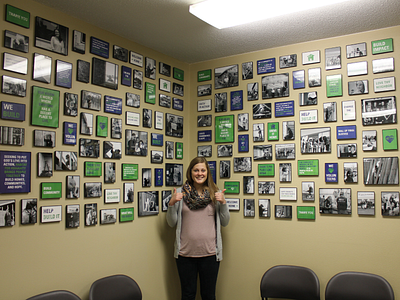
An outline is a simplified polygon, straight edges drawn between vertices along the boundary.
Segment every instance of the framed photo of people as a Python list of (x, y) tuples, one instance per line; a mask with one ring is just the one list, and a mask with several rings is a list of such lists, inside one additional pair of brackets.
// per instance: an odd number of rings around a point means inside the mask
[(331, 127), (323, 127), (321, 128), (314, 128), (300, 129), (301, 141), (301, 154), (310, 153), (331, 153)]
[(349, 45), (346, 46), (346, 56), (348, 59), (351, 58), (355, 58), (365, 56), (367, 55), (367, 47), (365, 42), (363, 43), (361, 43)]
[(350, 215), (352, 210), (351, 203), (351, 188), (319, 188), (319, 208), (321, 214), (341, 214)]
[(89, 83), (90, 73), (90, 62), (85, 61), (77, 59), (77, 81), (87, 83)]
[(358, 191), (357, 194), (357, 202), (358, 208), (357, 210), (359, 215), (375, 215), (375, 192), (373, 191)]
[(363, 158), (364, 182), (365, 185), (399, 185), (399, 170), (398, 157), (374, 157), (372, 158)]
[(169, 113), (166, 113), (165, 118), (166, 123), (165, 134), (168, 136), (176, 137), (181, 138), (183, 137), (183, 117)]
[(349, 81), (348, 84), (348, 94), (351, 95), (369, 94), (368, 87), (368, 80), (359, 80), (355, 81)]
[(69, 31), (68, 27), (63, 26), (54, 22), (47, 20), (37, 16), (35, 20), (35, 47), (47, 50), (60, 54), (64, 55), (68, 55), (68, 43)]
[(73, 30), (73, 36), (72, 49), (73, 51), (81, 54), (85, 54), (86, 38), (86, 34), (81, 32), (77, 30)]
[(288, 97), (289, 95), (289, 73), (284, 73), (280, 74), (263, 76), (261, 81), (262, 87), (262, 99), (278, 98), (283, 97)]
[(238, 64), (234, 64), (236, 65), (232, 65), (223, 67), (215, 68), (214, 71), (214, 75), (215, 83), (214, 88), (217, 89), (231, 87), (238, 86), (239, 84), (239, 75), (238, 77), (239, 69)]
[(18, 33), (7, 30), (5, 30), (4, 33), (4, 47), (7, 48), (26, 53), (28, 53), (29, 49), (29, 37)]
[(126, 139), (125, 146), (126, 147), (125, 152), (126, 155), (147, 156), (148, 148), (148, 132), (143, 131), (139, 131), (127, 129), (125, 131), (125, 135)]
[(370, 125), (391, 124), (397, 124), (397, 119), (396, 96), (390, 96), (388, 97), (364, 99), (361, 100), (362, 112), (362, 122), (364, 126)]

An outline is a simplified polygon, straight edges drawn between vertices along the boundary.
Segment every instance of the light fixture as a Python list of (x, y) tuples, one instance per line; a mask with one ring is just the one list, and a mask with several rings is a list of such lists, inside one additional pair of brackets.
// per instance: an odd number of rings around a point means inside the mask
[(189, 12), (202, 20), (219, 29), (231, 27), (257, 21), (298, 12), (347, 1), (347, 0), (269, 0), (206, 0), (189, 6)]

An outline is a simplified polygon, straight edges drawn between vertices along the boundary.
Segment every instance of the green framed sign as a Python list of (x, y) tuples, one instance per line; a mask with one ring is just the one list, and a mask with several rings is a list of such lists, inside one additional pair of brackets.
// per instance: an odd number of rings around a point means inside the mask
[(275, 176), (275, 164), (271, 163), (267, 163), (269, 164), (259, 164), (258, 167), (258, 176), (267, 176), (271, 177)]
[(57, 199), (62, 197), (62, 182), (42, 182), (41, 185), (41, 198), (44, 199)]
[(372, 54), (378, 54), (390, 52), (393, 52), (393, 39), (391, 38), (387, 38), (389, 39), (385, 39), (374, 41), (371, 42), (372, 50)]
[(7, 4), (6, 7), (6, 21), (19, 25), (23, 27), (28, 28), (30, 27), (30, 13), (28, 12), (15, 7)]
[(240, 182), (238, 181), (225, 181), (224, 184), (224, 189), (226, 189), (225, 194), (239, 194), (240, 192)]
[(340, 74), (337, 74), (333, 75), (327, 75), (326, 78), (326, 85), (327, 97), (332, 97), (343, 96), (342, 79), (342, 75)]
[(181, 81), (184, 81), (184, 71), (175, 67), (173, 69), (173, 78)]
[(279, 122), (269, 122), (267, 126), (267, 137), (268, 141), (278, 141), (279, 139)]
[(33, 86), (32, 95), (32, 107), (31, 124), (34, 125), (48, 127), (58, 128), (59, 118), (60, 91), (44, 88), (36, 86)]
[(132, 207), (128, 208), (120, 208), (119, 211), (119, 221), (122, 222), (126, 222), (133, 221), (134, 219), (134, 208)]
[(397, 150), (398, 148), (397, 129), (384, 129), (382, 130), (383, 150)]
[(122, 166), (122, 180), (137, 180), (138, 178), (138, 170), (139, 172), (138, 164), (133, 164), (123, 163)]
[(198, 79), (198, 82), (207, 81), (211, 80), (212, 79), (211, 75), (212, 73), (211, 69), (206, 70), (198, 71), (197, 75)]
[(183, 159), (183, 143), (181, 142), (176, 142), (175, 148), (176, 154), (175, 152), (176, 159)]
[(108, 117), (99, 115), (97, 116), (96, 117), (96, 136), (103, 137), (107, 137), (108, 133)]
[(319, 175), (319, 160), (317, 159), (314, 159), (310, 160), (298, 160), (298, 176)]
[(315, 207), (311, 206), (297, 206), (297, 217), (298, 219), (302, 219), (315, 220)]
[(98, 177), (102, 175), (102, 163), (100, 162), (91, 162), (87, 161), (85, 162), (84, 163), (84, 175), (90, 177)]
[(217, 143), (221, 143), (234, 142), (234, 115), (228, 115), (224, 116), (216, 116), (215, 119), (215, 142)]
[(156, 100), (156, 85), (152, 83), (148, 82), (146, 82), (145, 85), (145, 101), (146, 103), (155, 104)]

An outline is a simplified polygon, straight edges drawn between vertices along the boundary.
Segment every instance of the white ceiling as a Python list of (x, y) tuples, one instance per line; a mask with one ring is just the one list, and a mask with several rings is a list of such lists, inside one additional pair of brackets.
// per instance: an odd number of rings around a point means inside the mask
[[(351, 0), (340, 4), (275, 18), (235, 27), (219, 30), (198, 19), (189, 13), (188, 5), (202, 1), (199, 0), (33, 0), (58, 10), (96, 26), (187, 63), (194, 63), (254, 51), (349, 34), (400, 25), (400, 0)], [(282, 1), (282, 10), (285, 5), (282, 0), (264, 0), (268, 1)]]

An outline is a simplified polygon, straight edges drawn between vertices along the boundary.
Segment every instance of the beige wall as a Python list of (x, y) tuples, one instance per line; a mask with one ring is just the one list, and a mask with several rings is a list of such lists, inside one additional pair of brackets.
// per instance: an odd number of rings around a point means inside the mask
[[(227, 92), (242, 89), (244, 93), (244, 110), (224, 113), (235, 114), (235, 126), (238, 112), (250, 112), (249, 136), (252, 141), (252, 123), (258, 122), (251, 119), (252, 105), (266, 101), (270, 102), (295, 100), (295, 117), (264, 120), (280, 122), (290, 120), (296, 121), (296, 160), (291, 161), (293, 168), (292, 183), (280, 185), (276, 165), (275, 170), (276, 194), (270, 196), (272, 206), (279, 204), (293, 205), (294, 218), (290, 220), (252, 218), (243, 218), (243, 199), (250, 198), (261, 199), (265, 196), (240, 194), (240, 211), (232, 212), (230, 225), (223, 229), (224, 253), (218, 284), (218, 299), (259, 299), (259, 280), (266, 269), (277, 264), (294, 264), (311, 267), (320, 278), (322, 295), (328, 279), (339, 271), (350, 270), (370, 272), (384, 276), (392, 285), (397, 296), (400, 292), (397, 276), (399, 264), (395, 256), (399, 245), (396, 226), (399, 217), (383, 218), (380, 211), (380, 191), (399, 191), (398, 186), (364, 186), (361, 176), (357, 184), (345, 184), (340, 175), (338, 185), (325, 185), (323, 163), (328, 162), (339, 162), (339, 175), (343, 169), (343, 162), (358, 161), (358, 172), (362, 175), (362, 158), (368, 156), (398, 156), (398, 151), (382, 151), (382, 129), (399, 127), (398, 125), (376, 126), (378, 137), (378, 151), (374, 153), (362, 153), (361, 130), (371, 129), (361, 125), (361, 98), (398, 95), (398, 91), (378, 94), (373, 93), (373, 78), (398, 76), (398, 71), (384, 74), (372, 74), (372, 59), (388, 57), (400, 58), (397, 50), (400, 46), (399, 27), (294, 45), (189, 65), (38, 4), (28, 0), (16, 0), (11, 4), (31, 13), (31, 29), (26, 29), (1, 20), (2, 28), (30, 36), (29, 53), (25, 54), (1, 47), (3, 51), (29, 58), (28, 75), (20, 75), (1, 70), (0, 74), (26, 79), (28, 83), (27, 96), (22, 98), (1, 94), (1, 100), (26, 104), (27, 118), (23, 123), (1, 120), (2, 126), (24, 127), (26, 131), (25, 146), (19, 147), (2, 145), (2, 151), (32, 151), (32, 193), (0, 195), (0, 200), (16, 199), (16, 225), (10, 228), (1, 228), (2, 252), (2, 298), (7, 299), (24, 299), (32, 295), (54, 289), (68, 289), (87, 300), (91, 283), (101, 277), (122, 272), (132, 277), (140, 284), (145, 299), (179, 299), (180, 291), (173, 255), (174, 230), (166, 226), (165, 213), (161, 212), (158, 216), (137, 217), (137, 191), (147, 190), (141, 187), (141, 175), (135, 183), (135, 218), (134, 222), (84, 227), (82, 211), (85, 203), (97, 202), (100, 208), (120, 208), (133, 206), (124, 203), (104, 205), (102, 198), (86, 199), (82, 196), (76, 200), (65, 200), (65, 190), (60, 200), (40, 200), (39, 182), (65, 182), (65, 177), (72, 172), (55, 171), (52, 178), (37, 178), (37, 152), (78, 151), (78, 146), (62, 145), (62, 122), (67, 121), (79, 123), (79, 119), (65, 116), (60, 111), (60, 126), (57, 130), (57, 147), (49, 150), (32, 146), (32, 130), (47, 128), (30, 126), (31, 89), (33, 85), (60, 90), (62, 99), (65, 91), (80, 94), (80, 90), (88, 90), (125, 99), (125, 92), (139, 93), (142, 99), (140, 109), (128, 109), (140, 112), (145, 108), (184, 115), (184, 140), (164, 136), (164, 140), (184, 141), (184, 161), (173, 160), (186, 168), (188, 162), (197, 152), (197, 99), (197, 85), (197, 71), (238, 64), (241, 73), (241, 62), (253, 61), (255, 79), (239, 82), (239, 87), (213, 90), (212, 104), (215, 92)], [(144, 92), (120, 85), (117, 91), (75, 81), (77, 59), (91, 61), (93, 56), (88, 49), (90, 35), (110, 42), (110, 48), (115, 44), (165, 63), (185, 71), (184, 113), (144, 103)], [(277, 66), (277, 74), (302, 69), (321, 67), (323, 86), (318, 88), (297, 90), (291, 89), (289, 98), (247, 102), (247, 82), (261, 82), (261, 75), (256, 75), (257, 60), (296, 53), (298, 57), (298, 67), (282, 70)], [(321, 215), (317, 212), (315, 221), (298, 221), (295, 215), (297, 205), (315, 206), (318, 212), (318, 201), (311, 203), (279, 201), (279, 186), (297, 187), (300, 199), (301, 181), (315, 181), (316, 189), (323, 187), (352, 188), (352, 216)], [(71, 39), (74, 28), (87, 34), (86, 55), (74, 53), (69, 45), (68, 57), (34, 47), (34, 19), (36, 15), (69, 27)], [(62, 205), (65, 213), (65, 204), (81, 204), (80, 228), (66, 230), (64, 218), (60, 223), (20, 225), (20, 199), (38, 198), (38, 205)], [(299, 178), (297, 174), (297, 159), (310, 159), (312, 155), (301, 155), (299, 143), (300, 129), (314, 127), (332, 126), (333, 149), (331, 153), (312, 156), (320, 161), (319, 176)], [(54, 86), (54, 68), (50, 85), (31, 80), (33, 52), (51, 56), (54, 64), (56, 58), (73, 63), (73, 79), (72, 90)], [(343, 58), (341, 70), (324, 71), (324, 49), (340, 45), (344, 57), (346, 45), (367, 42), (368, 57), (349, 60)], [(354, 159), (338, 159), (336, 155), (336, 125), (357, 124), (358, 157)], [(369, 93), (366, 97), (348, 96), (346, 63), (368, 60), (368, 75), (359, 78), (369, 80)], [(298, 105), (298, 92), (318, 91), (318, 124), (299, 125), (299, 110), (309, 109)], [(374, 216), (358, 216), (357, 211), (356, 191), (375, 191), (376, 207)], [(326, 74), (343, 74), (343, 97), (326, 98), (325, 79)], [(395, 52), (371, 56), (371, 41), (393, 37)], [(341, 122), (341, 100), (356, 100), (357, 121)], [(336, 101), (338, 105), (338, 122), (323, 124), (322, 102)], [(301, 52), (321, 50), (321, 64), (301, 66)], [(150, 157), (123, 156), (117, 163), (117, 175), (123, 162), (136, 162), (141, 167), (160, 167), (150, 163)], [(83, 158), (79, 158), (78, 171), (72, 173), (81, 176), (81, 190), (84, 182), (103, 181), (83, 177)], [(103, 188), (123, 188), (123, 182), (118, 175), (115, 185), (103, 184)], [(233, 157), (253, 156), (251, 141), (249, 153), (238, 153), (235, 143)], [(242, 173), (232, 173), (229, 181), (242, 181)], [(115, 60), (111, 54), (109, 61), (134, 68), (135, 66)], [(213, 135), (213, 160), (219, 161)], [(79, 108), (79, 112), (86, 111), (95, 115), (103, 113)], [(157, 80), (144, 80), (158, 84), (161, 75), (157, 73)], [(253, 175), (257, 176), (257, 163), (253, 163)], [(166, 190), (170, 187), (156, 188), (154, 186), (148, 190)], [(139, 127), (140, 131), (157, 132), (154, 128), (149, 130)], [(4, 14), (6, 1), (0, 0)], [(160, 149), (149, 144), (149, 151)], [(224, 181), (218, 178), (217, 184), (222, 187)], [(267, 144), (287, 143), (280, 141)], [(277, 165), (281, 161), (272, 161)]]

